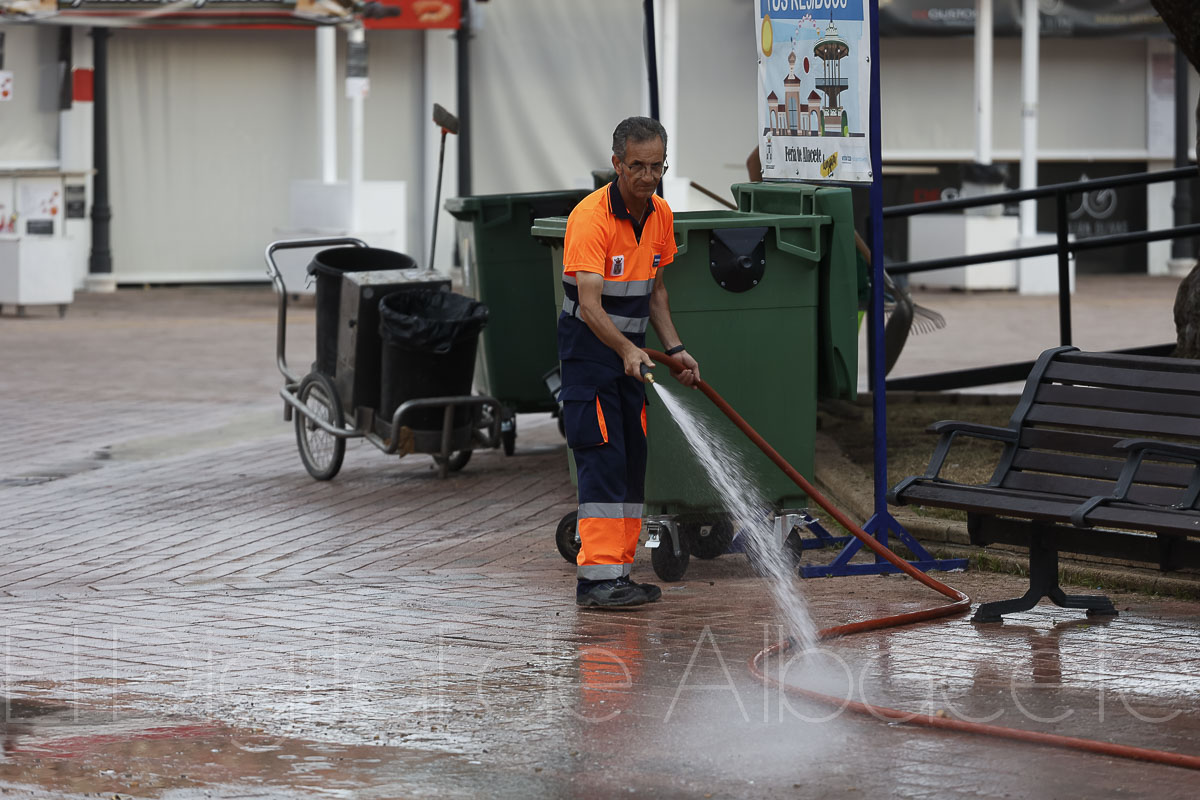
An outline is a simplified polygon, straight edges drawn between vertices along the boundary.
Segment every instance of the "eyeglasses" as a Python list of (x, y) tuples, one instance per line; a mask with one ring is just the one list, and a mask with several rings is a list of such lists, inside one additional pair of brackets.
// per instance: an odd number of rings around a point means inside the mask
[(665, 175), (669, 168), (668, 164), (664, 162), (660, 163), (648, 164), (640, 162), (635, 162), (632, 164), (621, 162), (631, 173), (635, 177), (642, 177), (648, 174), (658, 177)]

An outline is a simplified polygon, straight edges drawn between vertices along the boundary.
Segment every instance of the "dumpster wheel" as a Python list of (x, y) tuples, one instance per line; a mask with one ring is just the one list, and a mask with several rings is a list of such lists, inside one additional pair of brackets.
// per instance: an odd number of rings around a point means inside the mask
[(500, 437), (503, 450), (505, 456), (511, 456), (515, 453), (516, 429), (516, 414), (511, 410), (506, 408), (501, 411), (500, 420)]
[(562, 557), (570, 563), (576, 564), (578, 555), (581, 549), (581, 543), (578, 532), (577, 520), (578, 512), (573, 510), (561, 519), (556, 530), (555, 541), (558, 551)]
[(661, 531), (659, 545), (651, 550), (651, 561), (654, 572), (662, 580), (668, 582), (675, 582), (681, 580), (686, 572), (690, 559), (689, 547), (687, 538), (681, 534), (678, 543), (680, 552), (676, 553), (673, 539), (669, 532), (665, 529)]
[[(314, 479), (323, 481), (332, 479), (339, 471), (343, 463), (346, 441), (323, 430), (304, 413), (296, 413), (294, 419), (298, 450), (305, 468)], [(297, 391), (297, 399), (317, 418), (338, 429), (344, 428), (344, 417), (339, 397), (331, 380), (324, 373), (312, 372), (303, 379)]]
[(713, 559), (727, 552), (729, 547), (733, 540), (733, 527), (731, 521), (727, 518), (721, 518), (708, 524), (696, 523), (680, 523), (680, 533), (687, 543), (690, 553), (701, 559)]

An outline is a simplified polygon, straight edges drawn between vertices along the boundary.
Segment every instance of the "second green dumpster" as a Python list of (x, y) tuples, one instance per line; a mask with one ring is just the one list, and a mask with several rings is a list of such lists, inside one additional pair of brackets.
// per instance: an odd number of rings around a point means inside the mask
[(502, 434), (506, 453), (511, 454), (515, 435), (511, 413), (557, 411), (541, 377), (557, 364), (555, 321), (539, 312), (551, 301), (553, 289), (545, 278), (546, 251), (529, 233), (534, 218), (567, 215), (589, 191), (585, 189), (548, 192), (487, 195), (449, 198), (444, 206), (456, 219), (457, 238), (464, 267), (462, 292), (483, 302), (490, 308), (489, 326), (480, 339), (476, 370), (476, 389), (497, 399), (509, 413)]

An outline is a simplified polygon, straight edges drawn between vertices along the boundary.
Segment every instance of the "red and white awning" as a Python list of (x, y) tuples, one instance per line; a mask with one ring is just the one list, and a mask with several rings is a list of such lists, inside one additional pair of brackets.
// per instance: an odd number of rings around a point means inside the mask
[(461, 0), (379, 0), (372, 2), (357, 0), (174, 0), (0, 0), (0, 21), (96, 27), (174, 28), (183, 27), (214, 28), (266, 28), (311, 27), (349, 23), (361, 19), (368, 29), (401, 29), (458, 28), (461, 14)]

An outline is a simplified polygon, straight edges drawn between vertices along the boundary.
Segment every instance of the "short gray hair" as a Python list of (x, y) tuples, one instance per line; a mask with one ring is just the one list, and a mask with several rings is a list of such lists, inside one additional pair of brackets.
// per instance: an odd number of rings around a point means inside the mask
[(632, 141), (636, 143), (650, 141), (656, 138), (661, 138), (665, 155), (667, 144), (667, 132), (660, 122), (649, 117), (633, 116), (622, 120), (617, 126), (613, 133), (612, 151), (617, 158), (623, 161), (625, 157), (627, 142)]

